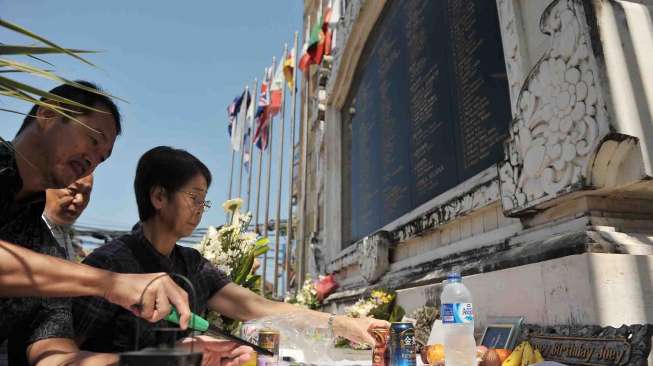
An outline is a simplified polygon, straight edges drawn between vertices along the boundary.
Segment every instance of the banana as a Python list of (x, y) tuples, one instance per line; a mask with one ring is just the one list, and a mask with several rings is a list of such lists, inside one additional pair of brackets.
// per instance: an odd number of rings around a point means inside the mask
[(504, 360), (502, 364), (502, 366), (521, 366), (522, 358), (523, 351), (525, 346), (525, 342), (522, 342), (515, 348), (509, 356), (509, 357)]
[(525, 342), (521, 363), (521, 366), (527, 366), (534, 362), (534, 355), (532, 346), (527, 342)]
[(537, 363), (545, 361), (539, 349), (535, 349), (534, 356), (534, 362)]

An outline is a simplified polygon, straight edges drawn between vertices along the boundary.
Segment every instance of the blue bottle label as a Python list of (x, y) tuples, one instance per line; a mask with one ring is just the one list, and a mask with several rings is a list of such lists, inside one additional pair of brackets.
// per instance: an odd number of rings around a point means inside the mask
[(445, 324), (455, 324), (472, 323), (474, 320), (473, 312), (473, 308), (471, 303), (444, 303), (441, 307), (441, 312), (442, 322)]

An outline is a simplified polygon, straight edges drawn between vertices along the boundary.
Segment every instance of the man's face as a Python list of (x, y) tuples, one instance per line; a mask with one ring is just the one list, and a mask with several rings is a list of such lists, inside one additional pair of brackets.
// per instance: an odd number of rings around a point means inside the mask
[(87, 206), (89, 202), (93, 184), (93, 176), (89, 175), (74, 182), (66, 188), (60, 189), (50, 189), (46, 190), (46, 200), (45, 213), (48, 219), (59, 225), (72, 225)]
[[(66, 187), (75, 181), (92, 173), (96, 167), (110, 156), (116, 137), (115, 118), (109, 113), (91, 112), (85, 115), (74, 115), (79, 122), (72, 120), (64, 121), (63, 116), (47, 111), (39, 114), (39, 123), (42, 134), (45, 154), (43, 164), (43, 169), (47, 188), (62, 188)], [(100, 105), (95, 105), (93, 108), (108, 112), (106, 108)]]

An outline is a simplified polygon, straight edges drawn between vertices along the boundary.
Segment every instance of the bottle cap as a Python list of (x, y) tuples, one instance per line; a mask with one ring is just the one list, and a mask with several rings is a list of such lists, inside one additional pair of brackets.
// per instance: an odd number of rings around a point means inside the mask
[(450, 282), (459, 281), (461, 280), (461, 276), (460, 273), (456, 272), (452, 272), (447, 275), (447, 281)]

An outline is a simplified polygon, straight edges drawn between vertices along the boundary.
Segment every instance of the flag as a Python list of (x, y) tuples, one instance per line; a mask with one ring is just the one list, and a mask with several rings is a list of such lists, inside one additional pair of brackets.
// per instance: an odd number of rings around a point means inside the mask
[(289, 89), (294, 93), (294, 78), (295, 56), (296, 49), (293, 47), (291, 51), (287, 56), (283, 63), (283, 73)]
[(253, 124), (255, 112), (255, 107), (254, 109), (255, 102), (251, 101), (247, 109), (246, 118), (246, 128), (245, 135), (243, 141), (243, 162), (245, 167), (247, 168), (251, 158), (250, 145), (250, 141), (253, 130)]
[(331, 55), (335, 51), (337, 28), (339, 22), (341, 17), (341, 10), (342, 0), (330, 0), (329, 3), (327, 12), (325, 14), (324, 18), (323, 30), (325, 34), (325, 38), (324, 55)]
[(322, 3), (320, 0), (320, 5), (317, 12), (317, 20), (312, 29), (310, 35), (307, 52), (310, 56), (312, 65), (313, 64), (319, 65), (322, 60), (324, 49), (324, 44), (325, 36), (323, 30), (323, 20), (322, 7)]
[(227, 110), (229, 124), (228, 125), (228, 133), (231, 138), (232, 134), (232, 133), (235, 127), (236, 117), (242, 101), (242, 95), (238, 96), (236, 96), (232, 102), (228, 105)]
[(309, 22), (306, 27), (305, 32), (303, 39), (303, 43), (301, 51), (301, 57), (298, 65), (300, 69), (303, 73), (307, 73), (309, 67), (311, 63), (311, 58), (308, 52), (308, 43), (310, 35), (310, 18)]
[(269, 110), (270, 118), (274, 117), (280, 110), (283, 102), (282, 97), (282, 92), (284, 85), (284, 61), (287, 55), (283, 55), (280, 59), (270, 87), (270, 99)]
[(259, 103), (255, 116), (256, 126), (254, 136), (254, 142), (259, 149), (264, 150), (267, 148), (268, 138), (268, 119), (269, 115), (268, 111), (269, 101), (269, 92), (268, 88), (271, 77), (272, 68), (266, 68), (265, 76), (261, 84)]
[(257, 127), (255, 133), (255, 146), (261, 150), (266, 150), (268, 143), (269, 131), (269, 127), (268, 118), (264, 116), (267, 114), (266, 108), (260, 106), (257, 110), (256, 119), (257, 117)]
[(238, 105), (238, 109), (236, 113), (235, 121), (232, 128), (231, 137), (231, 141), (232, 147), (235, 151), (239, 151), (243, 143), (244, 133), (246, 122), (246, 116), (248, 107), (251, 101), (251, 99), (248, 91), (246, 89), (242, 95), (240, 99), (241, 101)]

